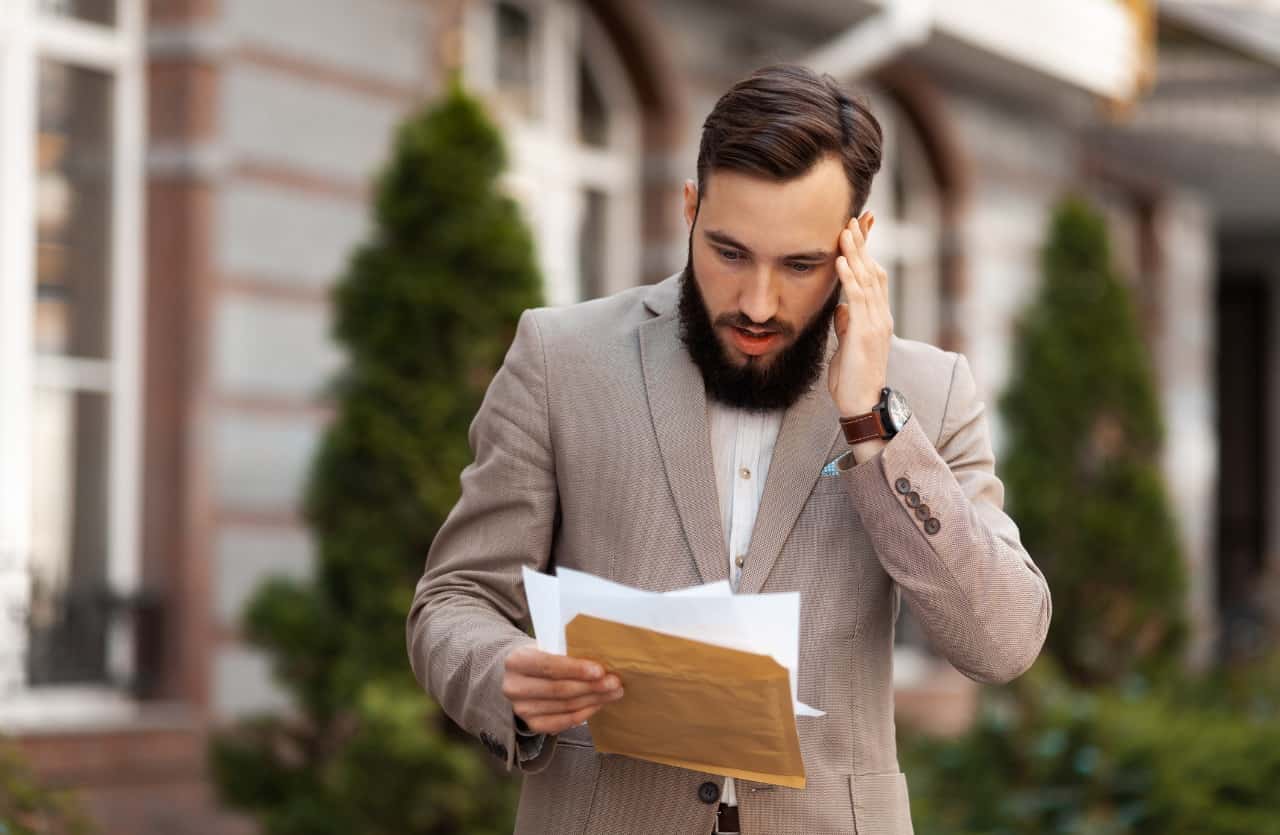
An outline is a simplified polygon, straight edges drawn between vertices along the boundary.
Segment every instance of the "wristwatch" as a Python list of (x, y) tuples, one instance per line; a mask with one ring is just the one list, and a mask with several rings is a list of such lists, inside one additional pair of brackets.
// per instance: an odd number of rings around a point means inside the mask
[(897, 391), (888, 387), (883, 387), (879, 402), (867, 413), (851, 417), (842, 417), (839, 422), (848, 443), (854, 444), (873, 439), (890, 440), (900, 431), (912, 414), (904, 397)]

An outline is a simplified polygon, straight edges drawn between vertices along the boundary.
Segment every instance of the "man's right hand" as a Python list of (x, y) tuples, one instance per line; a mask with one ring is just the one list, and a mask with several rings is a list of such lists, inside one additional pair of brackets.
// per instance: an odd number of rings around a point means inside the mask
[(596, 662), (547, 653), (531, 645), (523, 645), (510, 652), (505, 659), (503, 693), (511, 701), (514, 711), (534, 733), (556, 734), (583, 723), (604, 705), (622, 697), (623, 692), (620, 679), (615, 674), (609, 674)]

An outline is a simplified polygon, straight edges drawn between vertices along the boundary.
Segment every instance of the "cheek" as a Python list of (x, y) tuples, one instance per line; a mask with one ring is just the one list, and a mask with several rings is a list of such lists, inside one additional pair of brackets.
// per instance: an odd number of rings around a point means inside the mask
[(730, 309), (736, 310), (736, 277), (713, 255), (694, 253), (694, 266), (702, 296), (713, 319), (718, 315)]
[(793, 324), (800, 326), (809, 321), (820, 312), (834, 290), (836, 278), (829, 276), (817, 277), (792, 287), (787, 300), (788, 315)]

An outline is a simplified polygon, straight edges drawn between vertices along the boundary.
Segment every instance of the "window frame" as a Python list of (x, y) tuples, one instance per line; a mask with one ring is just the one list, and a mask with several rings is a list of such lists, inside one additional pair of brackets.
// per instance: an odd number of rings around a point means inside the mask
[[(0, 194), (0, 311), (0, 460), (0, 567), (0, 720), (13, 719), (23, 726), (61, 725), (70, 717), (120, 716), (123, 690), (113, 684), (27, 687), (25, 671), (33, 501), (32, 410), (36, 389), (99, 392), (109, 396), (107, 467), (107, 579), (113, 595), (129, 597), (140, 589), (141, 367), (144, 319), (142, 310), (145, 122), (144, 10), (142, 0), (118, 0), (115, 25), (96, 24), (38, 9), (37, 0), (0, 0)], [(36, 354), (33, 331), (37, 234), (35, 146), (39, 64), (45, 59), (109, 74), (112, 80), (113, 100), (110, 218), (110, 345), (106, 360)], [(107, 665), (112, 681), (126, 683), (134, 676), (134, 642), (131, 625), (122, 618), (109, 632)]]
[[(559, 306), (584, 300), (578, 262), (578, 236), (588, 204), (587, 191), (603, 192), (607, 200), (605, 273), (598, 283), (603, 294), (618, 291), (640, 283), (641, 177), (643, 142), (640, 105), (607, 31), (586, 6), (575, 0), (488, 0), (467, 5), (464, 29), (463, 76), (468, 88), (490, 100), (497, 91), (496, 64), (496, 7), (499, 1), (523, 9), (530, 17), (534, 50), (532, 76), (537, 104), (533, 118), (495, 106), (493, 110), (508, 143), (511, 165), (501, 182), (522, 206), (535, 240), (548, 303)], [(609, 142), (606, 148), (585, 145), (579, 140), (577, 119), (579, 47), (609, 106)]]

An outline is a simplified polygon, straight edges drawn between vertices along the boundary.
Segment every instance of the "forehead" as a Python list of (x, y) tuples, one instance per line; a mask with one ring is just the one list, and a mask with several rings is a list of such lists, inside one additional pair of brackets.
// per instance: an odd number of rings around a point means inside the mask
[(704, 195), (699, 212), (699, 221), (703, 228), (715, 228), (726, 232), (754, 251), (768, 256), (831, 247), (849, 218), (850, 188), (842, 166), (837, 158), (829, 156), (821, 159), (800, 177), (780, 182), (731, 170), (712, 170), (707, 176)]

